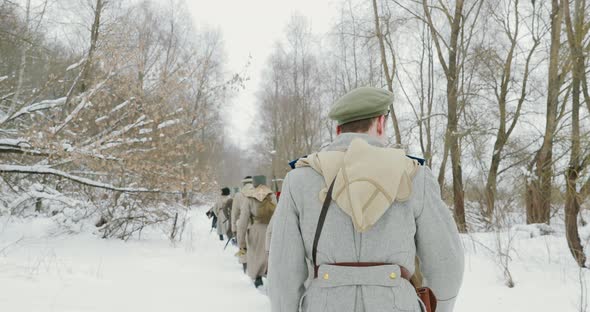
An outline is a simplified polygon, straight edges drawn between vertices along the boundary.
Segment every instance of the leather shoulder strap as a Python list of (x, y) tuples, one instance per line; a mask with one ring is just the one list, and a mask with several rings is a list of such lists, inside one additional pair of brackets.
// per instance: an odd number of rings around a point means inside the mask
[(335, 178), (329, 188), (324, 201), (317, 225), (313, 243), (312, 254), (313, 264), (317, 269), (317, 248), (322, 229), (326, 218), (327, 212), (332, 200), (332, 195), (333, 189), (335, 182)]

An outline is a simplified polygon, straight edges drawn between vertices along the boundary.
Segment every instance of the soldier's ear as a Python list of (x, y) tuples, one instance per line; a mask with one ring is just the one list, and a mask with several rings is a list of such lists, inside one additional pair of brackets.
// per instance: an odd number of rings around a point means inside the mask
[(377, 120), (377, 132), (379, 136), (383, 135), (385, 132), (385, 116), (383, 115), (381, 116), (379, 116)]

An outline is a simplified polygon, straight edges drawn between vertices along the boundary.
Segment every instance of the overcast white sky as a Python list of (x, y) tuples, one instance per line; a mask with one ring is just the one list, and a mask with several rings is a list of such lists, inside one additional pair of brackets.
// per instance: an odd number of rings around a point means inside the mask
[(250, 79), (246, 85), (246, 89), (239, 94), (233, 101), (227, 111), (227, 117), (230, 124), (228, 135), (242, 147), (246, 148), (251, 144), (253, 136), (249, 135), (253, 130), (251, 121), (256, 115), (255, 93), (259, 84), (261, 72), (268, 57), (275, 41), (284, 37), (284, 28), (290, 17), (294, 12), (306, 16), (310, 19), (313, 32), (320, 34), (328, 31), (338, 13), (334, 0), (186, 0), (192, 15), (197, 26), (204, 25), (219, 27), (222, 31), (227, 59), (227, 71), (242, 72), (250, 54), (252, 59), (248, 72)]

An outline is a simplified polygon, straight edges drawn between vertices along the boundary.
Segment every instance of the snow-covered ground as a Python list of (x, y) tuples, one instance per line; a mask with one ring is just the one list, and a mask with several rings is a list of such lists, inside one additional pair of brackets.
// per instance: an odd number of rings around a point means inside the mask
[(103, 312), (166, 311), (182, 312), (187, 311), (269, 311), (269, 299), (252, 287), (249, 279), (241, 271), (241, 266), (233, 255), (235, 250), (229, 247), (223, 252), (224, 244), (209, 233), (209, 222), (204, 215), (204, 208), (200, 207), (193, 212), (182, 242), (174, 246), (163, 236), (153, 234), (139, 241), (103, 240), (91, 234), (59, 234), (52, 220), (42, 219), (20, 221), (0, 219), (0, 312), (76, 312), (99, 311)]
[[(0, 218), (0, 311), (21, 312), (52, 311), (65, 312), (107, 311), (111, 312), (156, 311), (207, 311), (224, 312), (269, 311), (269, 301), (262, 291), (255, 290), (234, 257), (235, 247), (231, 246), (223, 252), (223, 244), (209, 230), (209, 222), (204, 215), (205, 206), (193, 210), (183, 241), (173, 246), (163, 235), (148, 233), (140, 241), (103, 240), (90, 233), (72, 235), (61, 233), (51, 219), (8, 220)], [(473, 234), (463, 237), (467, 253), (465, 282), (456, 308), (457, 312), (518, 311), (552, 312), (557, 311), (580, 311), (580, 297), (582, 285), (590, 284), (590, 271), (579, 272), (570, 256), (562, 233), (546, 236), (536, 236), (522, 230), (501, 234)], [(509, 251), (508, 266), (515, 283), (513, 288), (506, 288), (497, 250)], [(590, 234), (590, 227), (582, 230), (587, 244)], [(501, 248), (497, 248), (497, 242), (501, 242)]]

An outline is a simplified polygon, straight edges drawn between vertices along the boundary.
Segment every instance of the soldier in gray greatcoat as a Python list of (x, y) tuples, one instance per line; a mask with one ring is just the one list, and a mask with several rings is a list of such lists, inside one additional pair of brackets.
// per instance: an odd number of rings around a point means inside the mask
[(222, 192), (220, 197), (217, 201), (212, 209), (215, 214), (217, 218), (217, 232), (219, 236), (220, 240), (224, 240), (224, 235), (229, 235), (230, 225), (230, 217), (231, 211), (232, 199), (230, 195), (230, 188), (225, 187), (221, 190)]
[[(430, 169), (405, 155), (403, 150), (387, 148), (384, 140), (386, 119), (393, 96), (389, 91), (373, 88), (359, 88), (350, 92), (336, 102), (330, 112), (330, 117), (338, 123), (336, 140), (319, 152), (300, 159), (285, 179), (280, 200), (272, 221), (273, 227), (270, 248), (268, 275), (269, 283), (268, 289), (272, 312), (317, 312), (332, 311), (347, 312), (420, 311), (426, 306), (419, 299), (409, 279), (415, 270), (415, 257), (419, 258), (425, 283), (438, 298), (437, 312), (452, 312), (462, 281), (464, 266), (464, 254), (456, 226), (449, 209), (441, 199), (439, 186)], [(324, 219), (320, 217), (322, 210), (326, 211)]]
[(247, 260), (247, 274), (253, 281), (255, 286), (258, 287), (262, 285), (262, 277), (266, 276), (268, 260), (266, 250), (266, 238), (267, 228), (276, 206), (276, 197), (270, 188), (263, 184), (253, 183), (257, 186), (251, 192), (243, 193), (246, 197), (245, 205), (241, 206), (240, 216), (237, 223), (237, 235), (238, 243), (241, 253), (245, 253)]
[[(241, 213), (241, 209), (248, 203), (248, 197), (244, 194), (249, 194), (253, 192), (254, 188), (252, 183), (253, 181), (251, 176), (246, 176), (242, 181), (243, 186), (239, 192), (235, 194), (232, 205), (231, 216), (231, 229), (233, 233), (233, 236), (237, 238), (237, 229), (238, 231), (237, 223)], [(241, 263), (243, 267), (244, 273), (246, 273), (247, 267), (247, 260), (246, 253), (241, 250), (236, 253), (239, 263)]]

